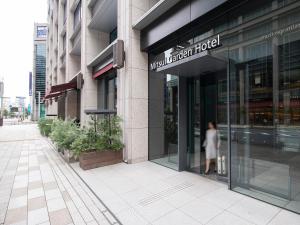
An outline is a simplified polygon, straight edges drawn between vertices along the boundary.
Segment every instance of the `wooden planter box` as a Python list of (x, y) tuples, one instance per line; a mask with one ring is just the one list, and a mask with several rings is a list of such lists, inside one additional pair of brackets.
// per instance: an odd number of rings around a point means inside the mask
[(122, 162), (123, 158), (122, 155), (122, 151), (114, 152), (116, 151), (105, 151), (97, 152), (93, 151), (95, 152), (88, 152), (82, 153), (79, 157), (79, 164), (82, 169), (85, 170), (91, 169), (104, 166), (110, 165)]

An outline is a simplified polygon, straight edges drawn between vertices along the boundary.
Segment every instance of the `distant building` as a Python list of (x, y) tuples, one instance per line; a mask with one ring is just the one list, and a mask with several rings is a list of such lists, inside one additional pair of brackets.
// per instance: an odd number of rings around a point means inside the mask
[(11, 101), (10, 97), (1, 97), (3, 98), (2, 103), (2, 107), (3, 111), (5, 108), (8, 112), (10, 108)]
[(4, 82), (2, 81), (0, 81), (0, 97), (3, 97), (4, 93)]
[[(46, 43), (47, 39), (48, 27), (46, 23), (34, 23), (34, 41), (33, 39), (34, 46), (33, 61), (32, 82), (32, 97), (31, 101), (32, 111), (32, 115), (31, 120), (37, 120), (40, 118), (45, 116), (45, 108), (43, 103), (41, 100), (45, 95), (45, 90), (46, 68)], [(40, 114), (39, 111), (39, 94), (40, 92)]]

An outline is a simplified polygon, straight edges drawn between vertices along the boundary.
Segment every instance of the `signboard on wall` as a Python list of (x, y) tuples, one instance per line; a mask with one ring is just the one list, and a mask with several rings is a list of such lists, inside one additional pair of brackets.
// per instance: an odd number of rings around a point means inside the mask
[(204, 42), (197, 43), (194, 45), (187, 48), (183, 49), (175, 54), (173, 54), (160, 60), (155, 61), (150, 63), (150, 69), (154, 71), (159, 68), (182, 60), (190, 57), (194, 55), (199, 54), (206, 51), (220, 47), (222, 44), (220, 40), (220, 35), (217, 35), (215, 38), (209, 39)]

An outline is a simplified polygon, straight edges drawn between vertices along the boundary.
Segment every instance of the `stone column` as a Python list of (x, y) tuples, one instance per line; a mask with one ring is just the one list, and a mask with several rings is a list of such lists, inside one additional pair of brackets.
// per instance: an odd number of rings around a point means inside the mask
[(132, 29), (132, 24), (146, 12), (149, 8), (149, 0), (118, 0), (118, 38), (124, 40), (126, 58), (125, 67), (118, 71), (118, 101), (117, 106), (118, 114), (123, 120), (123, 136), (125, 145), (124, 154), (124, 159), (128, 161), (128, 163), (133, 163), (148, 160), (148, 54), (140, 51), (140, 32)]

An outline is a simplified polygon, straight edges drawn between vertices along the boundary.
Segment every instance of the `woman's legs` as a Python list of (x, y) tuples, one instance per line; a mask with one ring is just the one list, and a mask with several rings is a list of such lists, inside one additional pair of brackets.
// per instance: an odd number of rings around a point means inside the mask
[(207, 173), (209, 171), (210, 167), (210, 162), (211, 160), (210, 159), (206, 159), (206, 168), (205, 173)]

